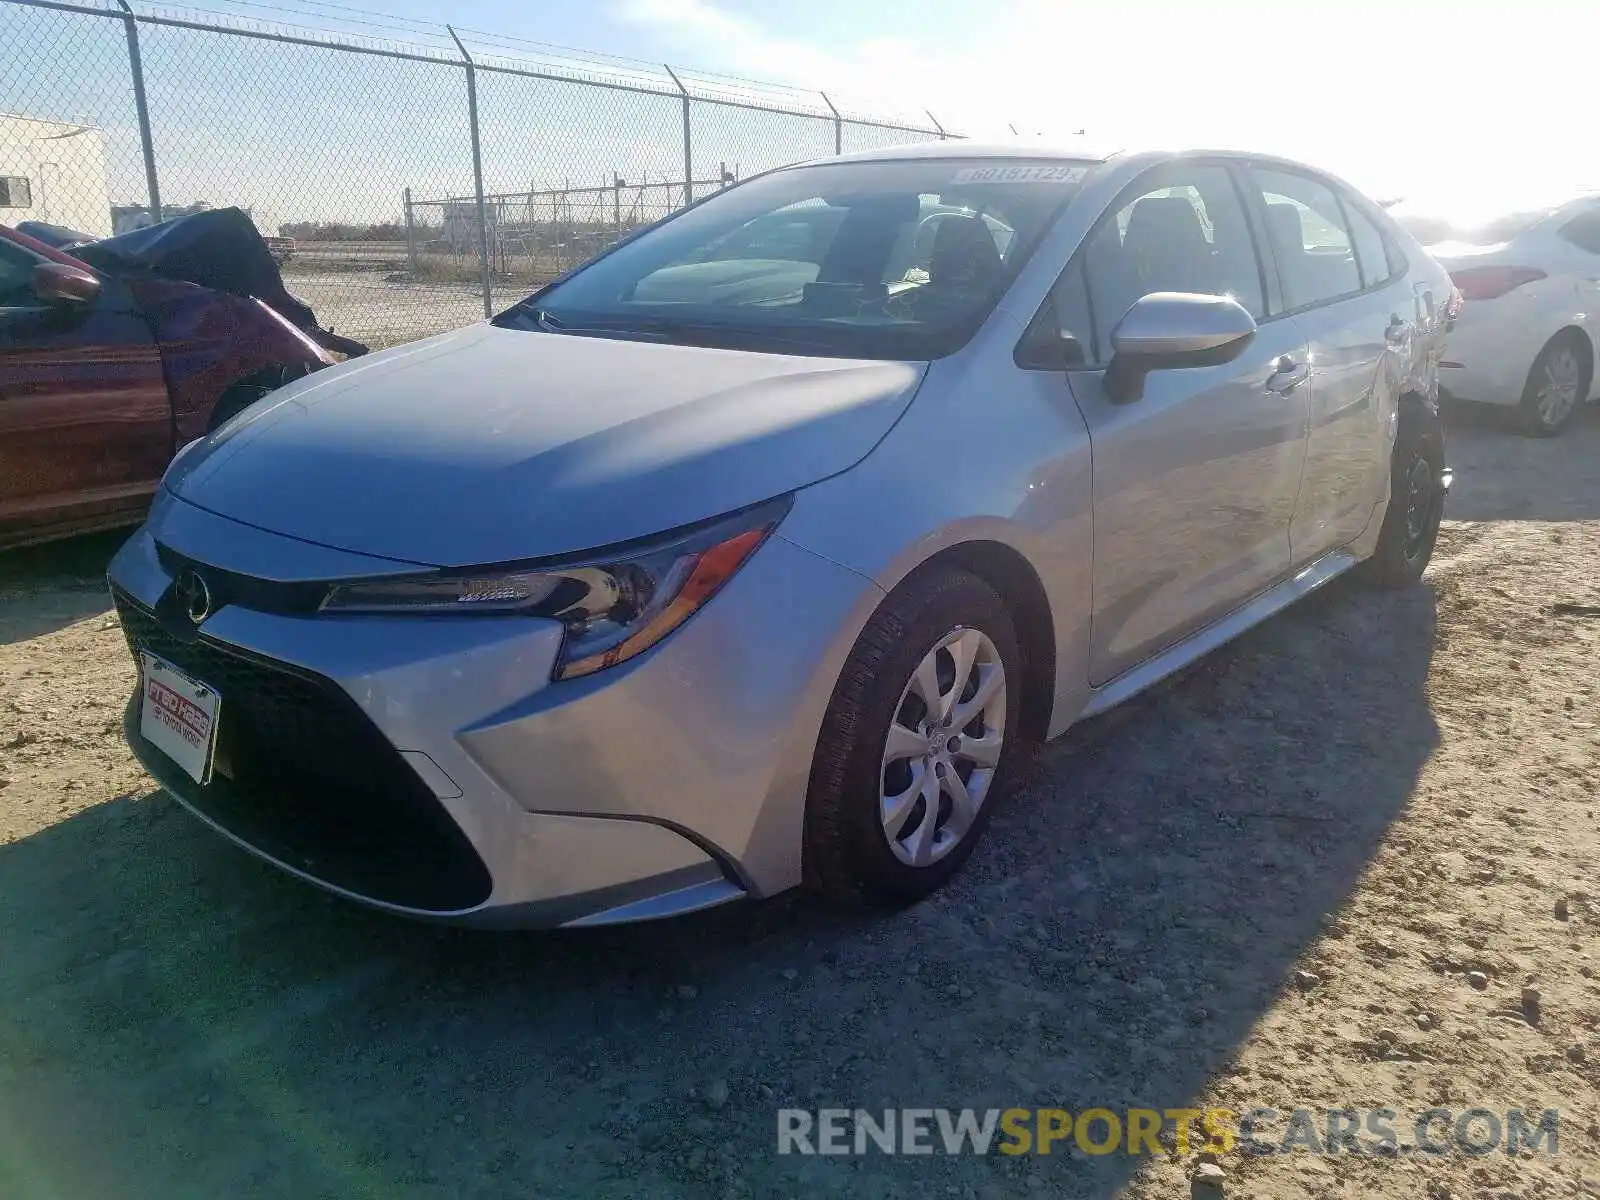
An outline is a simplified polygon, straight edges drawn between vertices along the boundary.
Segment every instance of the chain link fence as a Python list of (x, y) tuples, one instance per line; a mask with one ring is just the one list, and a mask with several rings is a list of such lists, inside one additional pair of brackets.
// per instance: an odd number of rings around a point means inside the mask
[(636, 229), (743, 177), (789, 162), (949, 135), (936, 121), (892, 120), (841, 112), (829, 98), (674, 71), (505, 57), (501, 40), (442, 27), (435, 43), (383, 41), (109, 0), (0, 0), (0, 223), (39, 221), (102, 236), (200, 208), (233, 205), (247, 210), (282, 259), (286, 285), (315, 308), (321, 324), (378, 347), (453, 329), (504, 306)]

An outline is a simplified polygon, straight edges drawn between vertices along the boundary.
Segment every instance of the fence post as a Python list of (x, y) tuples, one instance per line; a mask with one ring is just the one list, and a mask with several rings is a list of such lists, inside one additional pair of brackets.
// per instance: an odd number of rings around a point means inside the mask
[(841, 115), (825, 92), (818, 91), (832, 115), (834, 130), (834, 154), (837, 156), (842, 154), (842, 122)]
[(693, 204), (693, 183), (691, 105), (689, 93), (669, 64), (662, 64), (681, 94), (684, 174), (684, 207)]
[(411, 188), (407, 187), (403, 193), (404, 218), (408, 255), (408, 268), (413, 280), (416, 279), (419, 269), (414, 227), (413, 208)]
[(163, 219), (158, 177), (155, 163), (151, 125), (148, 112), (136, 16), (127, 0), (118, 0), (123, 15), (135, 104), (146, 177), (148, 205), (152, 221), (158, 223)]
[(470, 131), (478, 231), (483, 309), (485, 317), (492, 316), (491, 267), (487, 213), (482, 166), (480, 130), (477, 99), (475, 63), (453, 27), (447, 23), (446, 27), (458, 48), (464, 61), (467, 81)]
[(932, 113), (931, 110), (924, 110), (937, 131), (940, 140), (946, 140), (948, 136), (943, 126)]

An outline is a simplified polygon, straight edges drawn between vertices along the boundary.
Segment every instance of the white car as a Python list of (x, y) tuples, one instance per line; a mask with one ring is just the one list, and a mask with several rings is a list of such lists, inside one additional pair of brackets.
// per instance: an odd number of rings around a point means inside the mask
[(1531, 206), (1483, 221), (1442, 220), (1420, 209), (1397, 208), (1391, 215), (1422, 241), (1450, 274), (1465, 303), (1450, 335), (1440, 374), (1441, 388), (1456, 399), (1519, 408), (1522, 427), (1535, 436), (1554, 436), (1565, 426), (1580, 404), (1594, 396), (1596, 347), (1600, 340), (1600, 194), (1561, 203)]

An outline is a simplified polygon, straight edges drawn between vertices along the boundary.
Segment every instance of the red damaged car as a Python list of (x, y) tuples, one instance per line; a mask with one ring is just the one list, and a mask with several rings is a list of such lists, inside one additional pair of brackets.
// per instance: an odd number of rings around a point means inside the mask
[(77, 244), (62, 236), (65, 249), (0, 224), (0, 549), (139, 521), (174, 452), (286, 381), (336, 361), (334, 350), (350, 356), (366, 349), (317, 327), (309, 309), (284, 292), (276, 264), (248, 217), (238, 210), (215, 210), (114, 238)]

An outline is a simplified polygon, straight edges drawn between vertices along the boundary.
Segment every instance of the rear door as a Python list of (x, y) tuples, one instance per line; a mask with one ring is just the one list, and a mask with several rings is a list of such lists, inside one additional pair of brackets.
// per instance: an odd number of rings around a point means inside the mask
[(1354, 540), (1365, 530), (1386, 490), (1399, 395), (1417, 331), (1418, 296), (1412, 294), (1405, 273), (1391, 270), (1383, 236), (1356, 199), (1320, 176), (1258, 165), (1245, 170), (1252, 202), (1260, 206), (1284, 302), (1310, 347), (1309, 421), (1304, 473), (1289, 533), (1295, 565), (1302, 565)]
[(80, 308), (41, 303), (32, 289), (33, 271), (46, 258), (15, 242), (0, 237), (0, 540), (17, 541), (67, 530), (108, 525), (137, 512), (151, 495), (173, 451), (171, 416), (159, 353), (149, 328), (114, 283), (107, 281), (99, 298)]
[[(1091, 683), (1104, 683), (1243, 603), (1281, 578), (1289, 569), (1289, 524), (1297, 496), (1304, 452), (1306, 345), (1294, 321), (1267, 319), (1262, 272), (1242, 199), (1228, 167), (1215, 163), (1182, 162), (1154, 169), (1119, 197), (1062, 279), (1054, 305), (1065, 327), (1085, 348), (1088, 366), (1070, 374), (1072, 389), (1092, 438), (1094, 517)], [(1141, 400), (1121, 405), (1109, 399), (1103, 384), (1112, 328), (1135, 300), (1157, 290), (1233, 295), (1261, 322), (1257, 336), (1236, 360), (1223, 365), (1152, 372)]]

